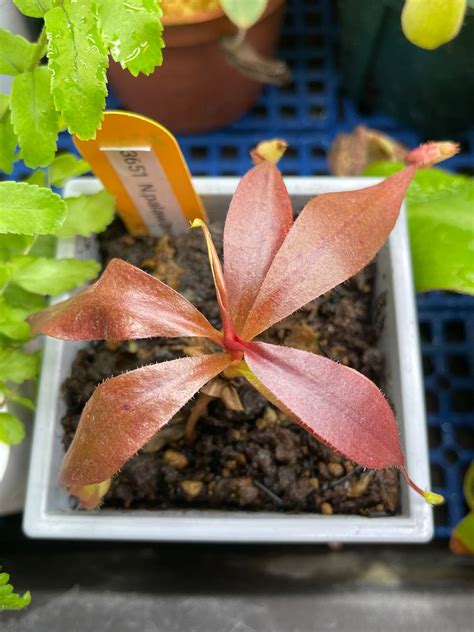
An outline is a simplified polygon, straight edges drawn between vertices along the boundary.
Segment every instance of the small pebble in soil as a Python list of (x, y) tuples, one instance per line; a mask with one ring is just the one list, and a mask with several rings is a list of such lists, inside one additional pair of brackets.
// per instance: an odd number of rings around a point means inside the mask
[(344, 475), (345, 471), (343, 465), (339, 463), (335, 462), (331, 462), (327, 465), (327, 469), (332, 476), (338, 478)]
[(175, 468), (179, 470), (186, 468), (189, 462), (187, 457), (181, 452), (169, 449), (164, 452), (164, 460), (166, 464)]
[(202, 492), (204, 484), (200, 481), (192, 480), (184, 480), (180, 482), (181, 488), (187, 497), (193, 498), (199, 495)]
[(324, 515), (330, 515), (334, 514), (332, 505), (328, 502), (324, 502), (320, 504), (321, 513)]

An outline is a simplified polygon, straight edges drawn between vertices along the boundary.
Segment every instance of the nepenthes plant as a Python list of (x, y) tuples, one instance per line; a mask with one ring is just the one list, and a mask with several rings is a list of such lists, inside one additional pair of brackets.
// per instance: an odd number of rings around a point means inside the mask
[(71, 298), (32, 316), (29, 320), (34, 331), (65, 340), (122, 340), (158, 337), (202, 337), (214, 344), (217, 352), (145, 366), (100, 383), (86, 405), (74, 439), (63, 461), (61, 483), (77, 496), (84, 508), (95, 507), (109, 487), (111, 477), (139, 450), (208, 382), (223, 372), (226, 377), (245, 377), (262, 395), (320, 441), (365, 468), (398, 468), (411, 487), (430, 503), (440, 503), (443, 497), (421, 489), (408, 476), (395, 417), (387, 400), (375, 384), (355, 370), (317, 354), (258, 341), (259, 334), (349, 278), (367, 265), (381, 248), (396, 223), (404, 195), (418, 167), (430, 165), (451, 155), (457, 150), (452, 144), (438, 143), (420, 147), (407, 155), (407, 167), (378, 184), (359, 190), (318, 195), (307, 203), (295, 221), (290, 198), (278, 168), (265, 159), (243, 177), (231, 201), (224, 228), (224, 265), (220, 261), (207, 225), (198, 219), (191, 225), (204, 231), (223, 329), (218, 331), (190, 302), (166, 284), (120, 259), (113, 259), (97, 282)]

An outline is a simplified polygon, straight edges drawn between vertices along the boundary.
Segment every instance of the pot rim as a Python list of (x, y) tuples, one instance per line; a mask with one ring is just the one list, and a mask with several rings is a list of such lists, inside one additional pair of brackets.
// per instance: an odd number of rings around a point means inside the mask
[(179, 16), (172, 17), (163, 15), (161, 20), (164, 27), (180, 26), (185, 25), (193, 25), (211, 21), (215, 19), (219, 19), (226, 16), (221, 8), (217, 8), (212, 10), (202, 11), (189, 15), (179, 17)]
[[(162, 16), (161, 20), (164, 27), (183, 26), (188, 26), (197, 25), (221, 19), (228, 19), (222, 8), (218, 7), (219, 8), (196, 12), (195, 14), (178, 17), (170, 17)], [(272, 13), (282, 4), (287, 0), (269, 0), (268, 4), (260, 18), (258, 19), (257, 24), (262, 20)]]
[(6, 472), (10, 456), (10, 446), (2, 441), (0, 441), (0, 486), (1, 484)]

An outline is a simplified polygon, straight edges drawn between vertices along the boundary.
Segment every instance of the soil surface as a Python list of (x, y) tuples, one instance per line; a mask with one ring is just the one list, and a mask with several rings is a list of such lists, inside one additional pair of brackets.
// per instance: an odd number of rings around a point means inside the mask
[[(103, 505), (108, 507), (157, 509), (183, 507), (356, 514), (378, 516), (397, 513), (399, 506), (399, 481), (397, 471), (366, 471), (324, 446), (270, 404), (243, 379), (228, 380), (219, 378), (192, 401), (126, 465), (114, 479)], [(373, 263), (349, 281), (309, 304), (294, 315), (271, 328), (260, 339), (319, 353), (360, 371), (383, 387), (383, 358), (376, 344), (383, 320), (383, 300), (376, 300), (374, 293), (375, 267)], [(131, 237), (117, 219), (99, 239), (104, 265), (113, 257), (120, 257), (151, 273), (177, 289), (201, 310), (215, 326), (221, 325), (202, 231), (189, 231), (174, 242), (170, 238)], [(78, 352), (69, 377), (62, 386), (68, 411), (63, 420), (65, 448), (71, 443), (83, 407), (97, 385), (104, 379), (144, 365), (209, 351), (208, 342), (157, 338), (121, 343), (98, 342)], [(222, 245), (222, 226), (211, 226), (217, 248)], [(197, 421), (193, 427), (189, 420), (191, 414)]]

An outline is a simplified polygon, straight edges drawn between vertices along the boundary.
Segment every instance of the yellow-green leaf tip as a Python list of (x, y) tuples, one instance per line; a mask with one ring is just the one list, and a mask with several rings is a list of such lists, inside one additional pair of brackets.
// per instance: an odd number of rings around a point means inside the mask
[(252, 159), (255, 164), (259, 164), (265, 161), (275, 164), (282, 158), (289, 144), (283, 139), (276, 138), (269, 140), (261, 141), (258, 145), (251, 150), (250, 154)]
[(196, 218), (191, 222), (191, 228), (201, 228), (206, 225), (205, 224), (202, 219)]
[(434, 492), (428, 491), (426, 491), (422, 493), (425, 500), (425, 501), (434, 506), (444, 504), (445, 500), (445, 498), (440, 494)]
[(91, 510), (100, 506), (102, 499), (110, 488), (111, 483), (111, 479), (108, 479), (101, 482), (87, 485), (71, 485), (68, 489), (71, 495), (75, 496), (79, 501), (79, 506), (84, 509)]

